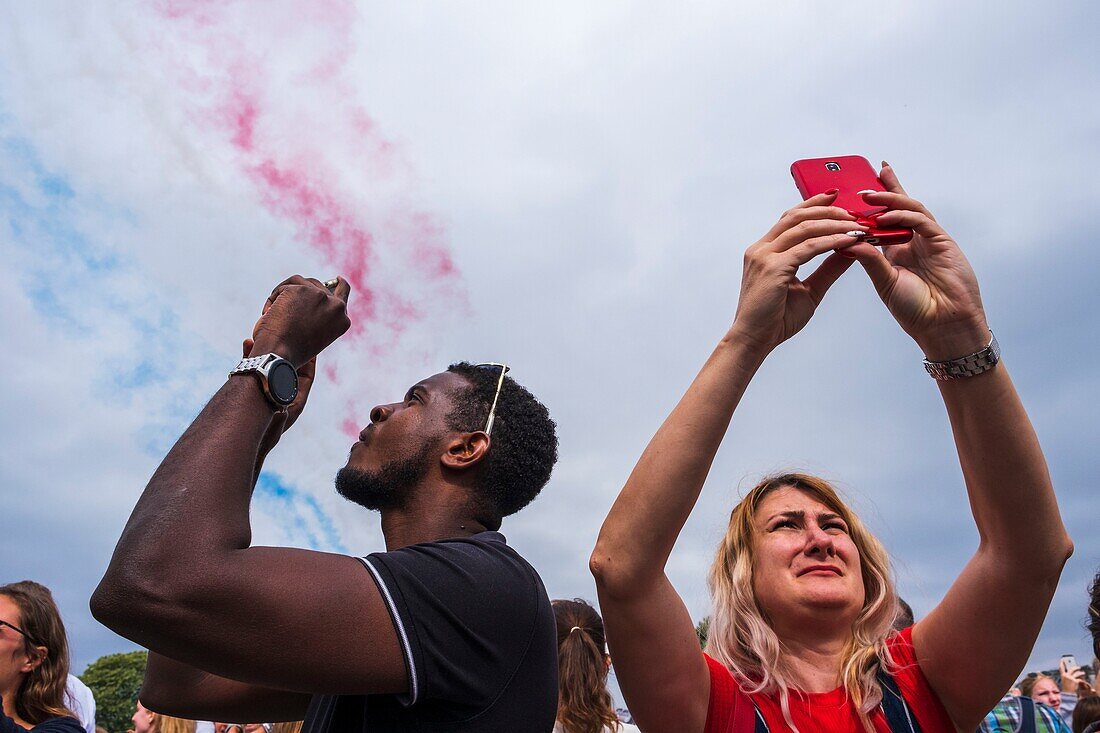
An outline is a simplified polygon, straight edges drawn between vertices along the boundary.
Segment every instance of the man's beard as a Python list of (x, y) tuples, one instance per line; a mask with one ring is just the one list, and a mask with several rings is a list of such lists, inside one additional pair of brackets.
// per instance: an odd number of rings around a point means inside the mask
[(431, 446), (427, 445), (414, 456), (388, 462), (380, 470), (372, 472), (346, 466), (340, 469), (336, 475), (335, 486), (338, 493), (345, 498), (368, 509), (379, 511), (402, 507), (408, 497), (409, 489), (419, 483), (426, 476), (429, 466), (428, 457), (431, 451)]

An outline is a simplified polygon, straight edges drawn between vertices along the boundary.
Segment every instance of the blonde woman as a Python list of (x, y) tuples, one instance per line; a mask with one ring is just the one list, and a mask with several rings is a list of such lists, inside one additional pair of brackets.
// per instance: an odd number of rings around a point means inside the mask
[[(907, 195), (885, 163), (879, 175), (888, 191), (862, 194), (869, 207), (886, 207), (878, 225), (915, 229), (913, 241), (881, 251), (865, 242), (855, 217), (834, 205), (836, 192), (819, 195), (788, 211), (762, 239), (748, 249), (735, 321), (640, 459), (605, 522), (591, 560), (620, 687), (639, 727), (648, 733), (787, 731), (973, 731), (1026, 661), (1072, 546), (1062, 524), (1040, 445), (991, 338), (973, 271), (959, 248), (922, 204)], [(829, 288), (853, 261), (860, 261), (892, 315), (923, 351), (933, 376), (957, 378), (937, 382), (950, 420), (980, 541), (979, 548), (940, 604), (911, 628), (894, 633), (895, 591), (886, 552), (825, 480), (800, 474), (773, 477), (755, 486), (734, 509), (710, 575), (714, 606), (706, 656), (698, 648), (691, 618), (664, 571), (668, 556), (697, 498), (736, 407), (749, 382), (771, 351), (806, 325)], [(796, 273), (813, 259), (832, 253), (804, 280)], [(785, 413), (772, 428), (799, 417)]]

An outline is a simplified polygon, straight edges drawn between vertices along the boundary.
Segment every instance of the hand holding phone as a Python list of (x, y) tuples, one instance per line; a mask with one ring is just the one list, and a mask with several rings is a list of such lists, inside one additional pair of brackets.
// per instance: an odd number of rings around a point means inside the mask
[(862, 192), (886, 190), (870, 163), (861, 156), (835, 156), (837, 157), (797, 160), (791, 166), (791, 173), (796, 185), (804, 200), (819, 194), (838, 189), (836, 200), (832, 205), (843, 208), (857, 218), (856, 224), (868, 233), (861, 241), (874, 245), (887, 245), (904, 244), (912, 238), (914, 230), (905, 228), (886, 228), (877, 226), (877, 217), (887, 210), (885, 206), (868, 204), (862, 196)]
[(1061, 658), (1059, 664), (1059, 669), (1061, 680), (1061, 685), (1063, 692), (1077, 693), (1082, 690), (1087, 690), (1091, 688), (1084, 675), (1084, 671), (1078, 664), (1074, 655), (1070, 654), (1064, 654)]

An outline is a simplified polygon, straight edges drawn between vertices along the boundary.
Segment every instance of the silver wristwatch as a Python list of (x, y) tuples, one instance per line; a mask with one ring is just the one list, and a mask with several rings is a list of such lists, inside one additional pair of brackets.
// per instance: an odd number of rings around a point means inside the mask
[(231, 376), (246, 374), (256, 375), (266, 398), (279, 409), (284, 409), (293, 402), (298, 393), (298, 377), (295, 369), (290, 362), (273, 353), (243, 358), (229, 374)]
[(990, 331), (990, 342), (986, 347), (972, 354), (955, 359), (935, 362), (924, 359), (924, 367), (930, 376), (939, 381), (948, 381), (972, 377), (990, 370), (1000, 361), (1001, 350), (994, 334)]

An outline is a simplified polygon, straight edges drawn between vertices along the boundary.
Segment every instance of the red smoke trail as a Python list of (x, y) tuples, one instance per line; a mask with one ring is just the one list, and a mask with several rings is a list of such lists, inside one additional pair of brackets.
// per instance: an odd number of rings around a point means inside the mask
[[(240, 0), (216, 3), (209, 0), (162, 0), (156, 8), (168, 23), (166, 42), (182, 45), (177, 58), (169, 60), (184, 89), (196, 96), (194, 116), (224, 139), (267, 210), (294, 224), (298, 239), (319, 253), (337, 272), (345, 276), (354, 288), (348, 308), (354, 325), (346, 338), (377, 357), (391, 350), (409, 324), (426, 318), (421, 304), (426, 290), (465, 303), (457, 286), (458, 274), (447, 245), (444, 229), (435, 217), (395, 199), (364, 202), (361, 195), (341, 187), (338, 171), (343, 167), (389, 187), (405, 183), (406, 171), (392, 143), (382, 138), (369, 114), (352, 102), (354, 91), (342, 76), (353, 49), (351, 30), (357, 17), (354, 4), (345, 0), (324, 0), (287, 6)], [(306, 49), (307, 70), (291, 77), (305, 101), (305, 108), (291, 110), (297, 119), (282, 119), (286, 107), (277, 108), (270, 100), (295, 100), (296, 88), (274, 74), (261, 46), (271, 40), (274, 48), (290, 47), (301, 37), (314, 38), (316, 52)], [(295, 127), (319, 113), (339, 125), (340, 139), (330, 141)], [(382, 261), (392, 262), (395, 253), (413, 272), (381, 280), (377, 269)], [(332, 361), (324, 363), (321, 373), (334, 381), (340, 377)], [(354, 436), (360, 428), (348, 417), (343, 429)], [(318, 95), (325, 101), (324, 110), (314, 109)]]

